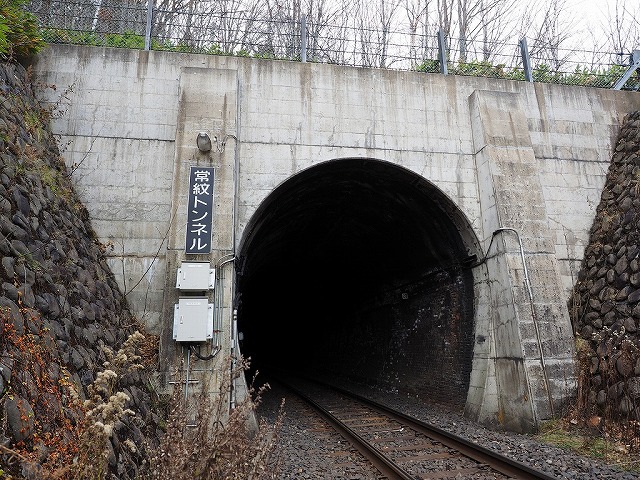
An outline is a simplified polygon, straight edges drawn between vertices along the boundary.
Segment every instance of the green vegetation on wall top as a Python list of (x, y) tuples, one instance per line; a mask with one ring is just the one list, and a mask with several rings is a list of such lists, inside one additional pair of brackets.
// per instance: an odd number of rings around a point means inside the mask
[[(606, 88), (611, 88), (624, 73), (627, 67), (619, 65), (592, 68), (577, 66), (574, 71), (566, 72), (554, 71), (546, 64), (539, 64), (532, 71), (533, 80), (537, 82)], [(130, 30), (121, 34), (92, 32), (51, 28), (44, 28), (41, 35), (47, 43), (58, 43), (140, 49), (145, 47), (145, 37)], [(525, 81), (524, 70), (520, 67), (511, 68), (503, 64), (495, 65), (486, 61), (469, 61), (467, 62), (448, 62), (448, 72), (453, 75), (484, 77)], [(279, 58), (270, 54), (253, 54), (244, 50), (229, 52), (224, 51), (221, 46), (215, 43), (207, 47), (198, 47), (178, 42), (174, 43), (168, 40), (160, 41), (151, 37), (151, 50), (159, 50), (183, 53), (191, 53), (272, 59)], [(416, 71), (428, 73), (440, 73), (439, 60), (429, 59), (413, 67)], [(634, 77), (627, 82), (627, 88), (633, 90), (640, 89), (640, 78)], [(309, 62), (315, 61), (310, 57)]]

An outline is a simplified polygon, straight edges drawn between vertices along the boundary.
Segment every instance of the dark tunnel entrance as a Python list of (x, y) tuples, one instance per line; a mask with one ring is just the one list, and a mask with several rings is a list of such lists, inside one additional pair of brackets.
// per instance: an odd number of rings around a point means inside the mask
[(305, 374), (336, 377), (404, 392), (454, 407), (464, 407), (471, 373), (474, 332), (474, 283), (470, 266), (474, 263), (477, 241), (462, 214), (440, 190), (420, 176), (394, 164), (370, 159), (340, 159), (314, 166), (289, 179), (272, 192), (255, 213), (244, 234), (237, 264), (237, 289), (238, 327), (242, 334), (241, 351), (259, 369), (266, 365)]

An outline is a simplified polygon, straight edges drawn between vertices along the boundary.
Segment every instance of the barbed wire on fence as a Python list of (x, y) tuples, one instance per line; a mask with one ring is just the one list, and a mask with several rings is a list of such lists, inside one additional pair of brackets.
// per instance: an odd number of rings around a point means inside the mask
[[(306, 61), (365, 67), (411, 70), (526, 80), (520, 42), (511, 43), (497, 40), (447, 37), (445, 52), (440, 56), (437, 34), (421, 33), (406, 26), (376, 28), (357, 21), (342, 24), (316, 21), (296, 12), (288, 18), (273, 18), (250, 11), (214, 11), (211, 3), (185, 0), (184, 4), (177, 5), (178, 0), (162, 0), (156, 5), (134, 0), (30, 0), (29, 9), (39, 19), (46, 42), (65, 43), (186, 52)], [(530, 78), (536, 81), (610, 88), (623, 76), (630, 62), (619, 52), (567, 49), (557, 45), (551, 48), (542, 40), (532, 39), (528, 51), (531, 64)], [(640, 80), (637, 76), (627, 81), (626, 88), (640, 90)], [(446, 70), (441, 64), (440, 58), (446, 58)], [(431, 25), (429, 30), (436, 31), (437, 26)]]

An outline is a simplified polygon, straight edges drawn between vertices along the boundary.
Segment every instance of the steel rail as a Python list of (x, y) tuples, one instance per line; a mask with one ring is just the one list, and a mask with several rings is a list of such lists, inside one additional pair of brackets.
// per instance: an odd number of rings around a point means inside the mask
[[(458, 452), (463, 456), (473, 460), (513, 479), (524, 480), (556, 480), (553, 476), (482, 446), (476, 444), (462, 437), (388, 407), (380, 403), (336, 386), (307, 378), (304, 381), (311, 382), (339, 393), (409, 428), (414, 430), (439, 443)], [(417, 478), (398, 466), (375, 447), (368, 442), (308, 395), (281, 378), (276, 379), (307, 402), (314, 408), (367, 459), (371, 461), (378, 470), (389, 478), (412, 479)]]
[(368, 460), (376, 467), (381, 474), (392, 480), (414, 480), (415, 477), (398, 466), (353, 430), (339, 420), (326, 409), (302, 392), (288, 383), (279, 379), (278, 381), (284, 385), (309, 404), (320, 413), (327, 422), (346, 439)]
[(556, 480), (556, 477), (550, 475), (484, 447), (435, 426), (422, 421), (362, 396), (334, 386), (322, 384), (325, 386), (366, 405), (373, 409), (413, 428), (424, 434), (430, 438), (458, 451), (464, 455), (490, 467), (497, 471), (515, 479), (526, 480)]

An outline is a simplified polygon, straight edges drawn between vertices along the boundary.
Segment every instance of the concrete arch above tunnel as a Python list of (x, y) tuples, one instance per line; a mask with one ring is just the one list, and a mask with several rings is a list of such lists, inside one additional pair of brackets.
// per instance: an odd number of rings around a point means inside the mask
[(236, 266), (238, 325), (243, 334), (241, 350), (261, 370), (267, 365), (314, 375), (329, 375), (398, 390), (456, 407), (464, 406), (469, 386), (474, 346), (474, 278), (470, 267), (481, 257), (479, 243), (465, 216), (443, 192), (424, 178), (398, 165), (374, 159), (349, 158), (329, 161), (300, 172), (277, 187), (258, 208), (243, 234)]

